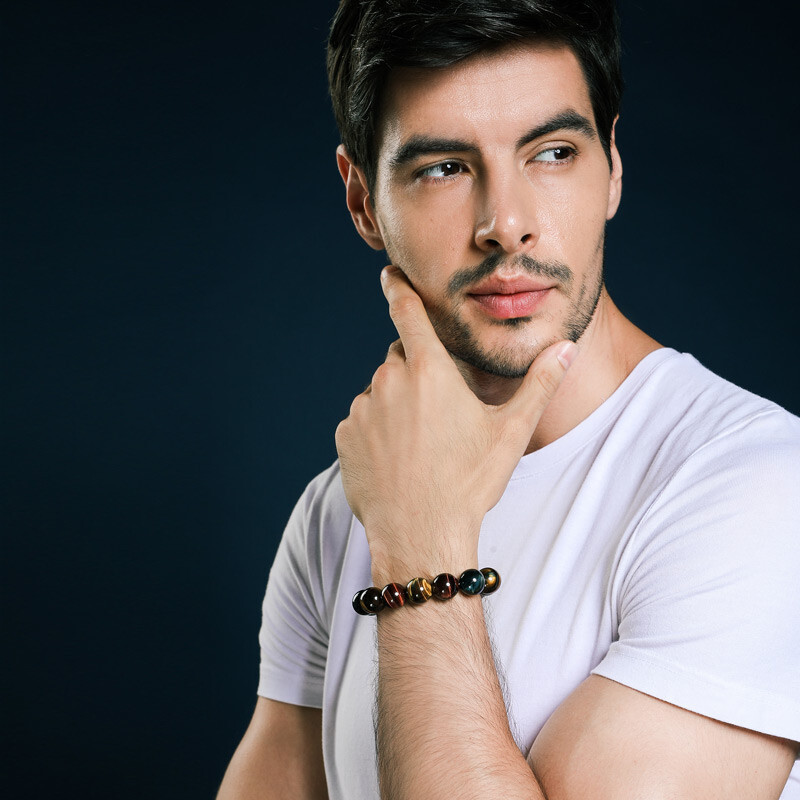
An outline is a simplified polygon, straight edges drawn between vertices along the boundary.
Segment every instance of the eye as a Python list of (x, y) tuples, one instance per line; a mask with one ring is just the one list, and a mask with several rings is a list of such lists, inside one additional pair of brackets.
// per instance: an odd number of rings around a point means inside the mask
[(573, 148), (569, 147), (557, 147), (547, 149), (537, 154), (533, 160), (541, 162), (554, 163), (570, 161), (577, 151)]
[(422, 169), (419, 173), (420, 177), (436, 180), (443, 180), (460, 174), (464, 169), (463, 165), (457, 162), (451, 161), (447, 161)]

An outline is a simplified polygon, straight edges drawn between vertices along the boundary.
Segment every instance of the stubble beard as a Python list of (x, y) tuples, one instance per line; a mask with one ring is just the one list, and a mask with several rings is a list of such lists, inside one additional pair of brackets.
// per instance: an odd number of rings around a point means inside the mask
[[(503, 378), (518, 379), (524, 377), (536, 357), (550, 345), (562, 340), (578, 341), (591, 323), (598, 305), (603, 286), (603, 239), (601, 238), (596, 255), (601, 260), (594, 273), (594, 281), (590, 283), (592, 270), (588, 271), (585, 279), (573, 296), (574, 272), (563, 262), (542, 262), (527, 256), (514, 258), (514, 264), (529, 274), (556, 279), (559, 284), (550, 291), (560, 292), (570, 299), (566, 317), (556, 332), (541, 338), (534, 338), (525, 348), (499, 347), (489, 351), (481, 345), (472, 328), (460, 315), (459, 308), (467, 300), (461, 290), (495, 272), (503, 258), (493, 253), (477, 267), (460, 271), (451, 278), (448, 287), (448, 294), (456, 303), (455, 307), (432, 306), (428, 308), (429, 318), (440, 340), (453, 357), (486, 374)], [(503, 320), (490, 320), (490, 324), (507, 328), (522, 328), (539, 323), (544, 329), (552, 322), (552, 315), (544, 313), (535, 317), (526, 317)]]

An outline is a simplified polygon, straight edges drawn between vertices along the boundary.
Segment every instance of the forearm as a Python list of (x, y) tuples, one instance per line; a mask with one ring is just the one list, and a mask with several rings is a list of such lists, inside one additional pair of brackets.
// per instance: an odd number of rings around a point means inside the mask
[[(349, 417), (338, 426), (336, 436), (343, 486), (350, 508), (364, 526), (369, 546), (375, 587), (439, 571), (475, 567), (482, 518), (502, 497), (511, 475), (530, 442), (536, 425), (575, 355), (576, 347), (567, 341), (552, 345), (540, 354), (510, 398), (503, 405), (485, 404), (472, 392), (431, 325), (424, 304), (400, 269), (389, 267), (382, 274), (383, 286), (400, 339), (390, 347), (385, 362), (376, 370), (369, 388), (352, 402)], [(404, 800), (438, 791), (463, 797), (543, 798), (533, 774), (511, 736), (479, 598), (458, 596), (451, 600), (383, 611), (378, 616), (379, 703), (378, 746), (381, 787), (383, 800)]]
[(321, 710), (285, 704), (261, 697), (258, 701), (252, 720), (228, 767), (216, 800), (254, 800), (269, 797), (290, 797), (299, 800), (327, 800), (328, 796), (322, 755)]
[(481, 598), (459, 595), (448, 601), (430, 600), (423, 605), (383, 611), (378, 616), (378, 755), (382, 800), (397, 800), (428, 795), (440, 788), (455, 796), (474, 799), (497, 796), (529, 800), (543, 797), (534, 775), (512, 737), (485, 622)]

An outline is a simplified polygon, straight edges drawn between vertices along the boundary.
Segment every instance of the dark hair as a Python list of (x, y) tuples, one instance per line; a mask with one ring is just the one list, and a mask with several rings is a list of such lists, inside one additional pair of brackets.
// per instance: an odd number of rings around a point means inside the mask
[(342, 0), (331, 25), (327, 58), (328, 78), (334, 113), (343, 143), (351, 159), (364, 170), (369, 187), (373, 188), (377, 166), (376, 135), (381, 94), (390, 70), (400, 66), (434, 68), (452, 65), (473, 55), (529, 40), (567, 44), (577, 56), (586, 80), (600, 139), (610, 163), (610, 138), (614, 120), (618, 113), (623, 86), (620, 65), (620, 45), (618, 19), (614, 0)]

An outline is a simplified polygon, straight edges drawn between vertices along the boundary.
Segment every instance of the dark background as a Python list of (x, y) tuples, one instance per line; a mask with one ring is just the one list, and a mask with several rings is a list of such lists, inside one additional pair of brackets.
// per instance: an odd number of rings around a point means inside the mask
[[(260, 604), (272, 556), (290, 509), (307, 481), (335, 458), (333, 430), (393, 339), (377, 278), (384, 260), (361, 243), (351, 228), (333, 156), (337, 138), (326, 95), (324, 44), (333, 1), (274, 7), (267, 2), (164, 3), (82, 5), (39, 2), (3, 4), (2, 151), (3, 550), (4, 790), (14, 797), (211, 798), (256, 701)], [(739, 13), (734, 2), (626, 2), (622, 3), (627, 88), (617, 137), (625, 167), (625, 199), (609, 231), (607, 267), (610, 291), (623, 311), (660, 341), (686, 351), (735, 382), (800, 413), (796, 359), (798, 122), (793, 4), (787, 0)]]

